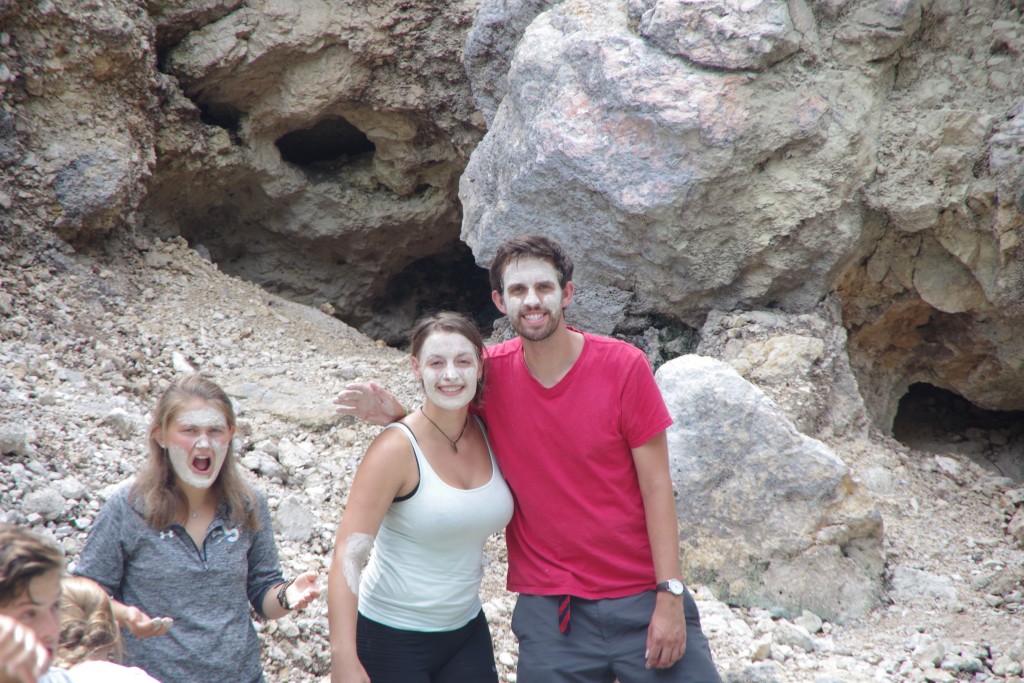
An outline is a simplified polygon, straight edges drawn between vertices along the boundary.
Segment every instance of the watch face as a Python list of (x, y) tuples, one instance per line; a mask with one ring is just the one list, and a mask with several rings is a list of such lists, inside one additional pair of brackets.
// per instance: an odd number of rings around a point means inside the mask
[(684, 587), (682, 582), (676, 579), (670, 579), (667, 581), (669, 593), (670, 592), (675, 595), (682, 595), (684, 591)]

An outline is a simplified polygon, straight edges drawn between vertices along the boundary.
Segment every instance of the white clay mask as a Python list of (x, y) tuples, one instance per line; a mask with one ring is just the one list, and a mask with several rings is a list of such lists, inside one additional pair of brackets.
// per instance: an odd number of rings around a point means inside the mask
[(528, 339), (537, 340), (546, 338), (555, 330), (561, 318), (561, 307), (563, 291), (558, 282), (558, 274), (554, 266), (544, 259), (525, 257), (510, 261), (505, 270), (503, 299), (510, 323), (517, 333)]
[(214, 408), (203, 408), (182, 413), (175, 419), (170, 431), (167, 447), (172, 467), (177, 476), (187, 485), (197, 488), (209, 488), (217, 478), (226, 457), (231, 437), (226, 418), (222, 412)]
[(418, 361), (418, 369), (427, 399), (439, 407), (448, 410), (456, 410), (468, 405), (475, 395), (478, 381), (481, 376), (481, 366), (477, 356), (476, 349), (468, 339), (460, 334), (448, 332), (434, 332), (428, 336), (420, 350)]

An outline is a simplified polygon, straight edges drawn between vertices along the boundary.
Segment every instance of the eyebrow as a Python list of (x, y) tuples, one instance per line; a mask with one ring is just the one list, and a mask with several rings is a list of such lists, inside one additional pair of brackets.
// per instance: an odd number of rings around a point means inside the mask
[[(516, 284), (523, 284), (528, 280), (525, 278), (515, 277), (517, 278), (511, 278), (506, 280), (506, 286), (510, 286)], [(545, 276), (535, 280), (539, 283), (553, 283), (557, 282), (557, 277), (555, 278)]]

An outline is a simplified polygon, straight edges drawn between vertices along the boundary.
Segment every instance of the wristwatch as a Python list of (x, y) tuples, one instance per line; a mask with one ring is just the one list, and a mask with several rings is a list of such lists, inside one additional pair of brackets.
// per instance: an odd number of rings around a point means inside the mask
[(656, 590), (660, 592), (667, 592), (673, 594), (671, 595), (680, 596), (684, 594), (684, 583), (678, 579), (669, 579), (669, 580), (656, 584)]

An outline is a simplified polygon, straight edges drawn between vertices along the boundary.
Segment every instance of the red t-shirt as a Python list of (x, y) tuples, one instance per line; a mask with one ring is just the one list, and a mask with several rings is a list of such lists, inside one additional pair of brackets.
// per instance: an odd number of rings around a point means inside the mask
[(545, 388), (528, 372), (519, 338), (488, 348), (486, 388), (482, 410), (495, 454), (517, 504), (506, 533), (509, 563), (507, 586), (510, 591), (538, 595), (569, 594), (587, 599), (617, 598), (653, 588), (654, 569), (642, 498), (631, 449), (644, 444), (667, 428), (672, 422), (647, 360), (640, 350), (620, 340), (586, 334), (582, 353), (567, 375), (553, 388)]

